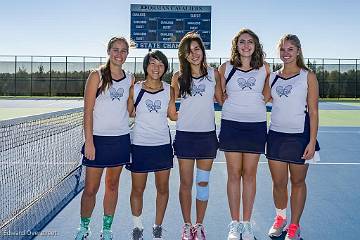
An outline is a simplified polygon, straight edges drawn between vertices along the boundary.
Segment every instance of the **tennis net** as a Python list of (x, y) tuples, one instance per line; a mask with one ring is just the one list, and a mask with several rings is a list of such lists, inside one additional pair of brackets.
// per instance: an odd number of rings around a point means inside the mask
[(82, 126), (83, 118), (83, 108), (78, 108), (69, 110), (10, 120), (0, 121), (0, 239), (33, 239), (45, 225), (83, 189), (84, 181), (84, 175), (80, 163), (81, 155), (80, 151), (83, 140)]

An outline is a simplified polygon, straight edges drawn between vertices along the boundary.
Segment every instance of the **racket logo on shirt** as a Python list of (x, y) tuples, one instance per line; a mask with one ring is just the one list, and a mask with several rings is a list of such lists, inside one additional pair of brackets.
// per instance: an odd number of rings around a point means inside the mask
[(287, 96), (291, 93), (292, 85), (288, 85), (285, 87), (281, 86), (277, 86), (276, 89), (276, 91), (279, 96), (280, 97), (284, 96), (289, 97)]
[(255, 86), (256, 80), (254, 77), (251, 77), (247, 79), (242, 78), (238, 78), (237, 80), (238, 84), (243, 91), (246, 88), (250, 88), (248, 89), (252, 90), (252, 87)]
[(121, 96), (122, 97), (124, 93), (124, 89), (122, 88), (120, 88), (116, 89), (111, 86), (109, 89), (111, 100), (112, 98), (112, 102), (114, 99), (118, 99), (120, 101)]
[(205, 84), (200, 84), (198, 85), (192, 84), (191, 95), (194, 96), (198, 95), (203, 96), (203, 92), (204, 94), (205, 92), (206, 87)]
[(148, 98), (145, 102), (147, 109), (148, 107), (149, 112), (155, 111), (156, 112), (161, 109), (161, 101), (159, 100), (155, 100), (153, 103), (153, 101), (149, 99)]

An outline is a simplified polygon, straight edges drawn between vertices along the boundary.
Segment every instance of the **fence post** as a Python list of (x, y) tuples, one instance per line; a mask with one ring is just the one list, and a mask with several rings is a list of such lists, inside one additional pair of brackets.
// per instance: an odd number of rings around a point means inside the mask
[(357, 100), (358, 96), (357, 91), (358, 91), (357, 87), (359, 86), (357, 86), (358, 82), (358, 61), (357, 60), (359, 59), (356, 59), (356, 66), (355, 71), (356, 69), (355, 74), (356, 79), (355, 84), (355, 97)]
[(67, 89), (68, 81), (68, 77), (67, 73), (68, 69), (67, 66), (68, 68), (68, 58), (66, 55), (65, 60), (66, 60), (65, 67), (65, 93), (67, 97), (68, 95), (68, 87)]
[(30, 80), (30, 96), (33, 96), (32, 90), (33, 92), (32, 88), (33, 82), (33, 56), (31, 56), (31, 65)]
[(84, 94), (85, 83), (86, 75), (86, 71), (85, 73), (86, 69), (86, 64), (85, 60), (86, 61), (85, 57), (83, 57), (83, 84), (81, 92), (83, 96)]
[(341, 74), (340, 69), (341, 71), (340, 64), (340, 59), (337, 60), (339, 60), (338, 73), (338, 101), (340, 98), (340, 82)]
[(322, 70), (323, 68), (322, 73), (322, 79), (321, 79), (323, 82), (323, 87), (322, 91), (323, 97), (325, 97), (324, 93), (325, 85), (325, 60), (323, 57), (322, 61), (323, 59), (323, 62), (322, 66), (323, 64)]
[(14, 88), (15, 94), (14, 94), (16, 97), (17, 93), (17, 88), (16, 79), (17, 65), (17, 56), (15, 56), (14, 69), (15, 67), (14, 71), (15, 69), (14, 74), (14, 87), (15, 89)]
[(52, 87), (52, 73), (51, 75), (52, 67), (52, 58), (50, 55), (49, 64), (50, 71), (49, 78), (50, 79), (49, 86), (49, 96), (51, 96), (51, 95), (52, 89), (51, 91)]

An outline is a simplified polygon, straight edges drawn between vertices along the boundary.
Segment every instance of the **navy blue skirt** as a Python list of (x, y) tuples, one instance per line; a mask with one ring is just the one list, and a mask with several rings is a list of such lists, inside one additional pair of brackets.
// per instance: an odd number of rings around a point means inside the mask
[(241, 152), (246, 153), (265, 154), (265, 148), (267, 132), (267, 128), (266, 121), (262, 122), (240, 122), (222, 119), (221, 120), (221, 127), (219, 135), (219, 150), (227, 152)]
[[(266, 157), (270, 160), (274, 160), (297, 164), (304, 164), (306, 159), (301, 159), (308, 144), (310, 140), (310, 127), (308, 114), (307, 113), (305, 118), (304, 133), (287, 133), (272, 131), (274, 130), (269, 130), (267, 138)], [(320, 147), (318, 142), (316, 140), (315, 151), (319, 151)]]
[(143, 146), (131, 144), (131, 150), (132, 158), (131, 163), (126, 164), (126, 168), (132, 172), (141, 173), (154, 172), (169, 169), (173, 167), (173, 150), (171, 144), (167, 144), (158, 146)]
[(175, 139), (173, 144), (175, 153), (178, 159), (215, 159), (216, 157), (218, 146), (218, 140), (216, 135), (216, 131), (204, 132), (194, 132), (176, 131)]
[[(94, 135), (93, 138), (95, 149), (95, 160), (89, 160), (84, 156), (83, 155), (82, 163), (84, 166), (100, 168), (111, 167), (115, 167), (124, 165), (130, 162), (130, 134), (127, 134), (119, 136), (98, 136)], [(84, 144), (81, 151), (81, 153), (84, 155)]]

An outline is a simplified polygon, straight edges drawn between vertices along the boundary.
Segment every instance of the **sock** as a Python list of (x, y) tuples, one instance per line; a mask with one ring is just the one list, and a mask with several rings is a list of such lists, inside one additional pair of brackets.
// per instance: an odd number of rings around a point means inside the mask
[(286, 218), (286, 208), (284, 209), (277, 209), (276, 207), (276, 215), (278, 215), (284, 218), (285, 220)]
[(83, 228), (87, 229), (88, 230), (89, 228), (89, 224), (91, 219), (90, 217), (86, 218), (88, 217), (81, 217), (80, 227)]
[(141, 215), (137, 216), (133, 216), (133, 220), (134, 228), (144, 229), (143, 228), (142, 222), (141, 218)]
[(113, 216), (109, 215), (104, 215), (103, 218), (103, 230), (110, 230), (111, 228), (111, 227), (113, 220)]
[(154, 229), (157, 227), (161, 227), (163, 225), (159, 224), (161, 225), (158, 225), (154, 223), (153, 228)]

